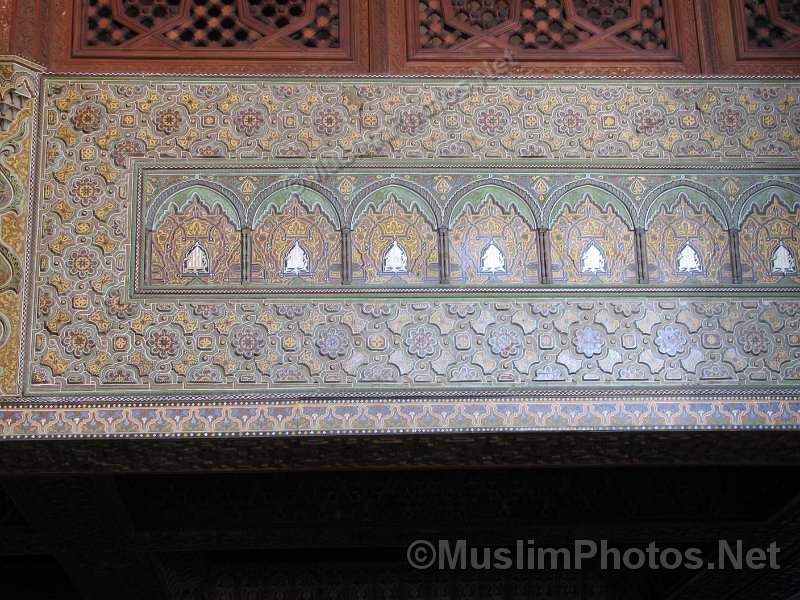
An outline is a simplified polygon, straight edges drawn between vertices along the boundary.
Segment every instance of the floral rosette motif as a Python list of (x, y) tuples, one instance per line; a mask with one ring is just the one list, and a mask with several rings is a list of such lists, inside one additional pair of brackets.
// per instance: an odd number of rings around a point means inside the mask
[(583, 133), (587, 121), (585, 117), (575, 110), (571, 108), (561, 110), (557, 113), (554, 121), (559, 133), (571, 136)]
[(315, 340), (316, 345), (321, 355), (334, 359), (345, 354), (350, 345), (349, 338), (345, 332), (335, 327), (331, 327), (320, 331)]
[(687, 339), (680, 329), (670, 325), (658, 330), (655, 341), (659, 351), (663, 354), (673, 357), (683, 352), (687, 343)]
[(246, 325), (234, 333), (231, 339), (231, 345), (234, 351), (237, 355), (249, 360), (255, 356), (260, 355), (265, 347), (266, 343), (264, 339), (257, 329), (250, 325)]
[(646, 135), (652, 135), (660, 132), (665, 124), (664, 116), (659, 111), (648, 108), (637, 112), (635, 119), (635, 124), (638, 131)]
[(342, 112), (336, 108), (325, 108), (318, 113), (314, 120), (314, 124), (319, 132), (326, 135), (334, 135), (342, 132), (345, 118)]
[(237, 131), (247, 136), (253, 136), (258, 134), (262, 131), (266, 121), (264, 114), (261, 110), (256, 109), (252, 107), (247, 107), (239, 110), (234, 116), (234, 123)]
[(484, 134), (489, 136), (500, 135), (504, 134), (507, 130), (509, 124), (506, 115), (502, 112), (494, 108), (490, 108), (483, 110), (479, 110), (477, 116), (477, 123), (479, 131)]
[(513, 330), (505, 325), (494, 330), (489, 337), (489, 344), (491, 351), (505, 359), (515, 355), (519, 353), (522, 342), (520, 336)]
[(770, 336), (765, 328), (757, 323), (753, 323), (745, 327), (739, 335), (738, 340), (745, 352), (756, 355), (768, 352), (771, 346)]
[(72, 195), (82, 207), (87, 207), (96, 202), (102, 192), (101, 187), (92, 179), (87, 177), (78, 180), (74, 182), (70, 190)]
[(745, 116), (742, 110), (735, 108), (727, 108), (719, 113), (716, 117), (715, 121), (720, 131), (728, 135), (736, 135), (742, 133), (745, 127)]
[(73, 116), (71, 121), (76, 130), (87, 134), (98, 131), (103, 127), (104, 119), (102, 110), (96, 106), (89, 105), (79, 108)]
[(183, 123), (183, 117), (177, 109), (172, 108), (166, 109), (157, 112), (154, 119), (154, 125), (156, 130), (166, 135), (169, 135), (177, 131)]
[(578, 353), (582, 354), (589, 358), (601, 353), (605, 342), (602, 333), (596, 329), (587, 326), (577, 331), (572, 339)]
[(428, 116), (423, 109), (413, 107), (402, 109), (398, 112), (397, 121), (397, 127), (400, 132), (411, 136), (424, 133), (428, 126)]
[(77, 327), (73, 329), (65, 331), (62, 337), (62, 343), (66, 352), (72, 355), (77, 359), (90, 354), (97, 344), (88, 330), (80, 327)]
[(405, 344), (410, 354), (415, 355), (419, 358), (424, 358), (433, 354), (438, 346), (438, 341), (433, 331), (423, 326), (420, 326), (409, 331), (405, 340)]
[(152, 330), (147, 337), (147, 345), (153, 355), (161, 359), (164, 359), (177, 354), (179, 347), (179, 339), (177, 333), (165, 327)]
[(92, 276), (96, 271), (99, 261), (96, 253), (92, 250), (81, 248), (72, 252), (67, 259), (66, 263), (69, 273), (82, 279)]

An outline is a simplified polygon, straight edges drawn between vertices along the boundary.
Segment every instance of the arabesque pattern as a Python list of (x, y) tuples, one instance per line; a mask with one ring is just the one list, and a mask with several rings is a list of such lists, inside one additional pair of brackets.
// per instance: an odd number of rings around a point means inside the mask
[(654, 215), (647, 228), (647, 246), (650, 283), (682, 283), (691, 282), (716, 284), (729, 282), (733, 279), (729, 237), (722, 222), (705, 206), (694, 208), (686, 195), (678, 193), (672, 206), (665, 202)]
[[(221, 285), (239, 282), (241, 275), (239, 237), (235, 227), (219, 209), (212, 213), (200, 202), (195, 200), (180, 211), (176, 208), (164, 219), (150, 235), (152, 240), (148, 247), (149, 256), (147, 278), (149, 285), (164, 285), (182, 288), (198, 285)], [(195, 247), (206, 254), (204, 268), (187, 269), (186, 262)]]
[[(49, 77), (44, 81), (41, 157), (32, 222), (23, 399), (0, 411), (3, 435), (107, 434), (184, 432), (265, 432), (542, 427), (798, 426), (797, 389), (800, 378), (800, 307), (787, 253), (768, 263), (751, 260), (750, 248), (769, 248), (779, 228), (786, 245), (796, 230), (800, 191), (793, 165), (800, 155), (796, 100), (800, 91), (793, 82), (733, 80), (635, 82), (578, 80), (536, 83), (514, 80), (469, 84), (447, 80), (240, 80)], [(636, 259), (623, 270), (628, 283), (600, 289), (600, 268), (586, 284), (568, 278), (565, 287), (542, 285), (523, 294), (477, 292), (470, 296), (438, 283), (445, 258), (435, 251), (454, 233), (461, 214), (489, 223), (472, 238), (498, 227), (526, 227), (543, 272), (555, 274), (554, 241), (566, 215), (581, 215), (609, 264), (616, 264), (603, 244), (622, 243), (621, 258), (636, 258), (660, 199), (680, 189), (693, 214), (717, 214), (742, 263), (732, 265), (731, 279), (761, 273), (742, 288), (717, 273), (714, 286), (659, 288), (638, 283)], [(136, 289), (148, 261), (147, 234), (199, 201), (200, 223), (227, 222), (252, 245), (276, 246), (250, 228), (287, 218), (284, 238), (300, 240), (309, 213), (331, 223), (325, 248), (335, 260), (333, 230), (340, 236), (342, 260), (352, 262), (354, 281), (331, 292), (325, 287), (246, 295), (246, 280), (236, 290)], [(402, 292), (413, 274), (424, 293), (363, 292), (356, 262), (393, 279)], [(219, 260), (212, 246), (196, 252), (189, 245), (173, 252), (173, 267), (201, 276)], [(312, 241), (292, 253), (287, 243), (271, 251), (295, 277), (317, 256)], [(596, 254), (582, 250), (575, 269), (598, 264)], [(516, 269), (513, 249), (497, 244), (507, 266)], [(499, 272), (500, 254), (492, 249), (484, 263)], [(499, 204), (492, 216), (484, 202), (489, 195)], [(144, 394), (153, 402), (117, 403)], [(390, 256), (386, 241), (404, 247)], [(76, 397), (90, 408), (71, 408)]]
[[(632, 227), (622, 219), (613, 206), (601, 207), (588, 192), (574, 208), (565, 203), (561, 212), (554, 220), (551, 233), (552, 245), (552, 280), (559, 283), (580, 282), (634, 283), (638, 281)], [(597, 257), (594, 266), (590, 262), (592, 249)]]
[[(275, 206), (256, 227), (252, 234), (252, 249), (255, 262), (251, 279), (255, 283), (284, 284), (301, 283), (305, 285), (322, 284), (342, 284), (341, 241), (336, 227), (318, 206), (310, 210), (301, 202), (299, 195), (295, 194), (279, 211)], [(305, 255), (307, 263), (302, 270), (300, 263), (292, 272), (292, 263), (287, 263), (288, 256), (297, 245)]]
[[(513, 203), (505, 209), (490, 193), (479, 206), (466, 205), (462, 214), (453, 224), (450, 234), (451, 271), (450, 279), (453, 283), (484, 284), (502, 285), (507, 284), (540, 284), (540, 264), (538, 231), (534, 224), (522, 217)], [(495, 253), (500, 259), (490, 264), (490, 244), (496, 248)]]
[(22, 272), (26, 240), (34, 124), (34, 109), (38, 86), (38, 73), (29, 67), (12, 63), (1, 63), (0, 68), (0, 396), (12, 396), (20, 393), (19, 379), (20, 373), (19, 355), (22, 332)]

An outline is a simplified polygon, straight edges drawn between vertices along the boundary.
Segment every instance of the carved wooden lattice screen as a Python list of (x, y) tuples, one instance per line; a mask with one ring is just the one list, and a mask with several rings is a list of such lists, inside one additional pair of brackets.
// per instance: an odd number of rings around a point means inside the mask
[(644, 0), (638, 3), (627, 0), (502, 0), (489, 2), (478, 0), (409, 0), (409, 4), (419, 22), (419, 33), (416, 42), (417, 51), (435, 51), (444, 52), (470, 48), (474, 50), (497, 49), (540, 52), (548, 50), (578, 52), (589, 50), (619, 52), (671, 50), (675, 42), (668, 39), (668, 27), (672, 28), (672, 15), (666, 16), (671, 4), (662, 0)]
[(74, 0), (71, 57), (90, 61), (101, 58), (124, 62), (148, 60), (168, 61), (245, 61), (280, 61), (284, 64), (324, 65), (334, 72), (348, 66), (366, 71), (368, 57), (358, 41), (366, 36), (366, 5), (350, 0)]
[(305, 48), (340, 48), (340, 0), (247, 0), (243, 2), (235, 0), (88, 0), (84, 3), (80, 47), (83, 51), (103, 48), (132, 47), (197, 49), (206, 48), (228, 48), (293, 49), (300, 51)]
[(406, 61), (395, 61), (399, 68), (425, 66), (432, 70), (443, 70), (467, 63), (479, 64), (483, 61), (513, 53), (513, 70), (538, 73), (559, 72), (580, 72), (599, 67), (616, 72), (676, 72), (698, 69), (697, 42), (692, 3), (677, 0), (405, 0), (406, 38)]
[[(442, 0), (10, 0), (15, 6), (14, 26), (9, 33), (10, 50), (45, 64), (52, 71), (110, 72), (331, 73), (467, 73), (485, 75), (523, 74), (528, 75), (616, 74), (635, 75), (682, 74), (800, 74), (800, 0)], [(492, 60), (509, 58), (499, 70), (492, 67)]]
[(785, 52), (800, 53), (800, 0), (745, 0), (736, 3), (739, 31), (745, 42), (744, 47), (748, 50), (766, 50), (770, 52)]
[(701, 2), (697, 4), (699, 18), (709, 26), (710, 35), (707, 40), (700, 40), (707, 46), (708, 64), (709, 70), (731, 73), (790, 75), (800, 73), (800, 0), (729, 0), (717, 2)]

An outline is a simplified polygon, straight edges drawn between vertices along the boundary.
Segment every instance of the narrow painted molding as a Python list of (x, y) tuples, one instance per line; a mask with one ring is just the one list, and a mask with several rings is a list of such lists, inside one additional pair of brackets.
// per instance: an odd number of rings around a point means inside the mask
[(637, 265), (638, 278), (639, 284), (649, 284), (649, 277), (647, 257), (646, 238), (646, 230), (639, 228), (634, 229), (635, 239), (635, 249)]
[(450, 284), (450, 271), (449, 248), (449, 228), (442, 226), (438, 231), (439, 268), (440, 272), (440, 284)]
[(550, 284), (552, 281), (551, 262), (550, 243), (550, 230), (547, 228), (539, 228), (538, 231), (540, 270), (540, 280), (542, 284)]
[(344, 227), (341, 230), (341, 248), (342, 256), (341, 260), (342, 266), (342, 285), (350, 285), (352, 282), (352, 261), (351, 238), (351, 232), (350, 228)]
[(249, 284), (251, 280), (252, 245), (251, 236), (252, 230), (246, 227), (241, 230), (241, 275), (242, 283)]
[(733, 228), (728, 231), (729, 237), (729, 242), (731, 266), (734, 284), (742, 284), (742, 270), (740, 252), (739, 230), (734, 228)]

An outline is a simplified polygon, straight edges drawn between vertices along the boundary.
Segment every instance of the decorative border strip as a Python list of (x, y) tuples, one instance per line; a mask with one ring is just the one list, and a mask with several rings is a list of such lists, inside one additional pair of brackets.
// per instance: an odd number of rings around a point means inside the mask
[(463, 75), (441, 74), (349, 74), (345, 73), (333, 75), (282, 73), (251, 74), (245, 73), (230, 75), (211, 73), (170, 74), (147, 72), (121, 72), (107, 73), (87, 71), (44, 71), (43, 76), (50, 78), (102, 78), (106, 79), (127, 78), (144, 78), (152, 80), (164, 79), (169, 80), (223, 79), (230, 81), (253, 79), (272, 81), (292, 79), (329, 81), (333, 82), (343, 80), (430, 80), (503, 81), (507, 80), (544, 82), (551, 81), (568, 81), (572, 80), (589, 81), (625, 80), (641, 83), (650, 81), (691, 80), (732, 82), (753, 80), (778, 81), (800, 81), (800, 76), (767, 74), (763, 75), (739, 74), (729, 76), (709, 74), (681, 74), (647, 75), (639, 77), (624, 74), (594, 75), (518, 75), (467, 74)]
[(576, 297), (611, 297), (623, 295), (627, 298), (641, 298), (651, 296), (709, 297), (756, 296), (774, 295), (788, 298), (800, 293), (800, 286), (782, 287), (768, 286), (764, 287), (732, 286), (679, 288), (675, 287), (658, 287), (644, 284), (625, 287), (561, 287), (551, 284), (541, 284), (534, 286), (516, 288), (487, 286), (465, 290), (454, 286), (393, 288), (389, 287), (357, 287), (327, 288), (317, 287), (312, 290), (283, 287), (249, 287), (240, 289), (224, 288), (190, 289), (185, 290), (149, 288), (136, 291), (130, 295), (130, 299), (144, 299), (157, 295), (161, 301), (172, 297), (193, 301), (216, 296), (229, 296), (247, 299), (257, 298), (264, 300), (265, 295), (281, 295), (283, 300), (290, 298), (308, 300), (311, 293), (315, 296), (336, 296), (345, 299), (360, 298), (409, 296), (422, 299), (441, 298), (463, 298), (467, 301), (499, 297), (503, 299), (528, 300), (565, 296)]
[(414, 400), (356, 398), (337, 402), (305, 400), (268, 402), (251, 400), (202, 402), (170, 402), (167, 397), (150, 402), (116, 403), (81, 403), (80, 398), (62, 399), (58, 405), (15, 403), (0, 404), (0, 439), (142, 438), (256, 437), (358, 434), (363, 435), (444, 432), (578, 431), (683, 430), (800, 430), (800, 389), (746, 393), (701, 390), (697, 394), (684, 392), (666, 400), (660, 398), (664, 393), (593, 393), (522, 395), (485, 399), (473, 396), (460, 398), (432, 397)]
[(44, 145), (40, 141), (45, 111), (44, 104), (46, 78), (40, 73), (38, 80), (37, 97), (33, 107), (33, 124), (30, 161), (30, 178), (28, 194), (29, 207), (27, 217), (26, 232), (27, 240), (23, 268), (21, 313), (20, 320), (21, 327), (20, 336), (20, 368), (18, 374), (18, 390), (24, 390), (26, 373), (28, 366), (27, 358), (29, 349), (30, 341), (28, 333), (33, 324), (34, 302), (33, 286), (36, 245), (35, 241), (38, 234), (39, 199), (38, 194), (40, 181), (41, 149)]

